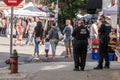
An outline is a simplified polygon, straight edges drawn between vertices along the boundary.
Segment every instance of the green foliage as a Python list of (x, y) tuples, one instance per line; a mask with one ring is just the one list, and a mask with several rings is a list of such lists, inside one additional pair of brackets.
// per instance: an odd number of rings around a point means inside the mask
[[(83, 14), (84, 13), (86, 8), (87, 0), (59, 0), (59, 9), (60, 7), (59, 14), (59, 22), (64, 21), (66, 19), (71, 19), (75, 17), (77, 13), (82, 13)], [(55, 5), (57, 0), (43, 0), (42, 3), (43, 4), (44, 4), (50, 7), (53, 1), (54, 3), (55, 1)], [(52, 9), (50, 10), (53, 10), (55, 9), (55, 7)]]

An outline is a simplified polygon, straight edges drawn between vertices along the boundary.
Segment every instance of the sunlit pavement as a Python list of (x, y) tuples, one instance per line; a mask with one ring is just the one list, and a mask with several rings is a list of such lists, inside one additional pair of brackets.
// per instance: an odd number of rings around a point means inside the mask
[[(10, 74), (10, 70), (8, 70), (8, 66), (4, 66), (3, 68), (0, 68), (0, 80), (120, 80), (119, 78), (120, 72), (120, 63), (116, 62), (111, 62), (111, 68), (107, 70), (108, 69), (98, 70), (93, 70), (93, 66), (94, 68), (97, 64), (97, 61), (91, 61), (87, 60), (86, 67), (85, 66), (85, 71), (74, 72), (73, 69), (74, 68), (73, 59), (65, 59), (63, 55), (64, 55), (65, 48), (64, 47), (62, 42), (60, 42), (58, 47), (57, 48), (57, 55), (56, 59), (52, 60), (45, 60), (44, 54), (45, 56), (44, 50), (44, 46), (40, 46), (41, 54), (40, 52), (41, 58), (41, 60), (34, 60), (30, 61), (29, 59), (31, 59), (33, 52), (34, 47), (33, 46), (29, 46), (25, 45), (21, 47), (21, 46), (18, 45), (13, 47), (16, 49), (17, 49), (18, 52), (20, 57), (19, 61), (22, 62), (26, 62), (27, 60), (30, 62), (24, 63), (21, 65), (19, 65), (19, 67), (18, 74)], [(9, 39), (7, 38), (1, 38), (0, 36), (0, 61), (3, 62), (4, 62), (5, 59), (9, 58)], [(51, 50), (50, 53), (51, 55)]]
[(6, 68), (1, 68), (0, 71), (0, 80), (119, 80), (120, 70), (120, 63), (115, 62), (111, 62), (111, 68), (109, 69), (97, 70), (93, 70), (93, 67), (95, 67), (97, 63), (95, 62), (87, 62), (86, 65), (85, 71), (78, 71), (76, 72), (72, 70), (73, 68), (73, 62), (51, 62), (47, 63), (32, 63), (21, 65), (19, 67), (19, 73), (17, 74), (10, 74), (10, 70), (9, 70)]

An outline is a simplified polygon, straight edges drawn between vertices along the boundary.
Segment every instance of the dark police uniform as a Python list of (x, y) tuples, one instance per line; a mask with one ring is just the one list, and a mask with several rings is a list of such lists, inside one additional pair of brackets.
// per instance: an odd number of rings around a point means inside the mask
[(72, 36), (74, 37), (73, 44), (73, 48), (74, 62), (75, 69), (74, 70), (78, 71), (79, 69), (79, 65), (81, 68), (81, 70), (84, 70), (85, 65), (86, 61), (87, 49), (88, 44), (89, 32), (87, 29), (88, 28), (86, 28), (82, 25), (76, 28), (75, 29), (73, 32)]
[(99, 35), (99, 41), (100, 39), (99, 46), (99, 50), (98, 54), (99, 52), (99, 57), (98, 64), (97, 68), (101, 68), (102, 70), (103, 66), (103, 59), (105, 59), (105, 68), (109, 68), (109, 64), (110, 64), (109, 60), (108, 51), (108, 46), (110, 39), (109, 35), (111, 31), (111, 26), (108, 22), (104, 21), (105, 22), (102, 22), (101, 26), (98, 31)]

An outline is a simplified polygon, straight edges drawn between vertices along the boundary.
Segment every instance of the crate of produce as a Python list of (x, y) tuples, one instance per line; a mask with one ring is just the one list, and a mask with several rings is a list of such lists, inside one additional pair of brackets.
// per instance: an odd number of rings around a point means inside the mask
[[(98, 60), (99, 56), (98, 53), (92, 52), (91, 58), (94, 60)], [(108, 54), (109, 56), (109, 61), (113, 61), (114, 59), (114, 53), (110, 53)]]
[(109, 61), (113, 61), (114, 59), (114, 53), (109, 53)]
[(92, 48), (92, 52), (98, 53), (98, 48)]
[(92, 52), (91, 57), (93, 60), (98, 60), (98, 53)]
[(95, 44), (99, 44), (99, 39), (97, 38), (92, 38), (91, 41), (92, 39), (92, 44), (97, 45)]

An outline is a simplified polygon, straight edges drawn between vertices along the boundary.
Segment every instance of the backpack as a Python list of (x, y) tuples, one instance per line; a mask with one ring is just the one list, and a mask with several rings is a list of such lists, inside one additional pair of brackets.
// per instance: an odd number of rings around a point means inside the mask
[(57, 27), (58, 39), (61, 40), (63, 39), (63, 35), (60, 30), (59, 27)]

